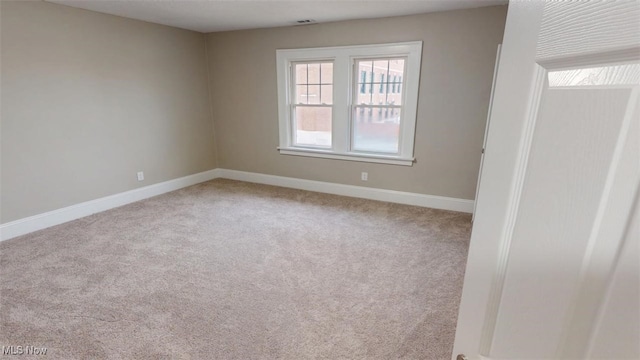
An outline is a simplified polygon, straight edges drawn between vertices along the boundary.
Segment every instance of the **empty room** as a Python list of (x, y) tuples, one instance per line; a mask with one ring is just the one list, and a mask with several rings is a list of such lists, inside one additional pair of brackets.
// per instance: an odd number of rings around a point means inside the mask
[(0, 0), (0, 358), (105, 359), (640, 359), (640, 161), (640, 1), (601, 1), (422, 0), (418, 1), (226, 1)]

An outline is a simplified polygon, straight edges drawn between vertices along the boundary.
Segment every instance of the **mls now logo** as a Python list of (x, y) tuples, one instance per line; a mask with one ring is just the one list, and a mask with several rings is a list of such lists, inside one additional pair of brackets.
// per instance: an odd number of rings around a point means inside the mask
[(29, 345), (25, 346), (6, 346), (2, 345), (2, 355), (46, 355), (47, 352), (47, 348), (41, 348)]

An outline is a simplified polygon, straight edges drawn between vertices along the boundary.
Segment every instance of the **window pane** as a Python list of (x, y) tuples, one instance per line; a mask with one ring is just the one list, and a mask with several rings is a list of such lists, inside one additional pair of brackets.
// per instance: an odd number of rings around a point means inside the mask
[[(367, 93), (359, 93), (356, 105), (370, 105), (371, 98), (371, 94)], [(364, 87), (365, 85), (363, 84), (362, 86)]]
[[(367, 74), (371, 73), (373, 70), (373, 61), (371, 60), (362, 60), (358, 61), (358, 69), (360, 73), (364, 72)], [(367, 76), (365, 77), (361, 77), (361, 81), (366, 82), (368, 82), (367, 81), (369, 77)]]
[(369, 60), (365, 61), (358, 61), (357, 65), (360, 76), (357, 84), (359, 91), (357, 102), (359, 104), (370, 104), (373, 90), (372, 87), (372, 79), (375, 75), (373, 71), (373, 61)]
[(307, 104), (307, 85), (296, 85), (296, 94), (295, 103), (298, 104)]
[(389, 87), (387, 87), (386, 104), (395, 105), (400, 105), (402, 100), (402, 80), (404, 76), (405, 59), (390, 59), (389, 62)]
[(296, 64), (295, 67), (295, 83), (298, 84), (306, 84), (307, 82), (307, 64)]
[(380, 73), (385, 75), (386, 76), (388, 74), (389, 60), (375, 60), (373, 63), (374, 68), (374, 72), (377, 74), (376, 78), (379, 78)]
[(379, 105), (401, 105), (402, 97), (402, 78), (404, 74), (405, 59), (386, 59), (382, 60), (363, 60), (357, 61), (357, 67), (360, 74), (357, 85), (358, 87), (356, 104)]
[(370, 108), (356, 107), (354, 115), (354, 136), (352, 146), (354, 150), (387, 153), (398, 153), (400, 121), (400, 109), (396, 108), (384, 108), (378, 107)]
[(331, 85), (321, 85), (320, 89), (321, 91), (321, 103), (324, 104), (332, 104), (333, 102), (333, 91), (332, 93), (333, 86)]
[(319, 104), (320, 102), (320, 85), (308, 85), (308, 89), (307, 98), (308, 104)]
[[(317, 62), (315, 63), (301, 63), (295, 64), (295, 80), (296, 84), (293, 104), (333, 104), (332, 84), (333, 80), (333, 63), (323, 63)], [(322, 79), (323, 85), (319, 85)]]
[(374, 62), (374, 68), (376, 72), (375, 82), (375, 86), (376, 90), (372, 97), (372, 105), (387, 105), (387, 87), (389, 80), (388, 74), (389, 66), (389, 60), (379, 60)]
[(321, 83), (324, 84), (332, 84), (333, 82), (333, 63), (321, 63)]
[(295, 121), (296, 127), (294, 143), (298, 145), (305, 145), (331, 147), (332, 107), (313, 107), (297, 106), (295, 110)]

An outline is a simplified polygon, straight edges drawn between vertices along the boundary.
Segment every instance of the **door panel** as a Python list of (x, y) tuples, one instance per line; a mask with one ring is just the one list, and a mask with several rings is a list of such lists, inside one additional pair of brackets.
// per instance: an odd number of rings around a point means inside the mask
[(543, 95), (533, 137), (522, 195), (509, 256), (509, 262), (491, 353), (493, 357), (514, 359), (526, 354), (527, 358), (552, 358), (555, 354), (562, 334), (565, 315), (570, 306), (580, 276), (580, 272), (592, 229), (604, 191), (608, 173), (631, 94), (631, 89), (598, 89), (577, 87), (573, 88), (549, 88)]
[[(629, 242), (637, 244), (640, 234), (634, 224), (630, 226), (634, 207), (637, 215), (638, 195), (640, 188), (640, 98), (637, 86), (633, 91), (611, 164), (597, 219), (594, 223), (583, 263), (579, 284), (567, 316), (562, 341), (558, 348), (558, 358), (585, 358), (593, 344), (594, 334), (601, 333), (600, 327), (603, 319), (608, 319), (606, 324), (613, 325), (611, 313), (607, 311), (607, 304), (612, 295), (623, 309), (629, 310), (625, 319), (617, 323), (615, 333), (620, 333), (626, 328), (632, 329), (640, 327), (640, 317), (634, 316), (640, 303), (633, 294), (637, 293), (640, 282), (634, 281), (634, 276), (618, 275), (627, 274), (635, 267), (619, 259), (628, 259), (629, 253), (635, 253)], [(637, 358), (640, 336), (634, 336), (634, 330), (616, 337), (619, 346), (609, 343), (611, 354), (620, 354), (609, 359), (624, 358)], [(617, 301), (621, 294), (631, 295)], [(630, 307), (636, 307), (635, 311)]]
[[(640, 320), (640, 291), (640, 212), (638, 206), (638, 199), (636, 195), (635, 215), (627, 231), (625, 245), (622, 250), (619, 263), (613, 274), (610, 291), (603, 306), (599, 321), (599, 325), (594, 333), (593, 340), (587, 358), (607, 360), (612, 359), (640, 359)], [(640, 153), (638, 148), (636, 154)], [(640, 129), (635, 130), (640, 133)]]

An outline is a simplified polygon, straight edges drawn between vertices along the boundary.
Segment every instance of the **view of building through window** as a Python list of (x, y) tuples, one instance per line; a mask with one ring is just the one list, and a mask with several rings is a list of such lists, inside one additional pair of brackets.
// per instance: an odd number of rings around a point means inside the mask
[[(353, 125), (352, 149), (358, 151), (386, 153), (397, 153), (399, 145), (400, 123), (402, 104), (403, 80), (405, 69), (405, 58), (394, 58), (392, 59), (362, 59), (356, 61), (357, 79), (352, 90), (354, 99), (352, 119)], [(295, 120), (294, 144), (303, 146), (331, 147), (333, 98), (333, 62), (311, 62), (309, 63), (294, 63), (295, 97), (292, 116)]]
[(295, 120), (295, 136), (294, 141), (296, 145), (310, 146), (331, 147), (332, 116), (333, 100), (333, 62), (316, 62), (312, 63), (294, 63), (295, 91), (295, 96), (293, 116)]
[(359, 76), (354, 96), (358, 96), (354, 106), (354, 112), (352, 117), (353, 125), (352, 149), (359, 151), (393, 153), (398, 153), (400, 126), (400, 116), (402, 103), (403, 79), (405, 68), (405, 59), (384, 59), (360, 60), (356, 62)]

